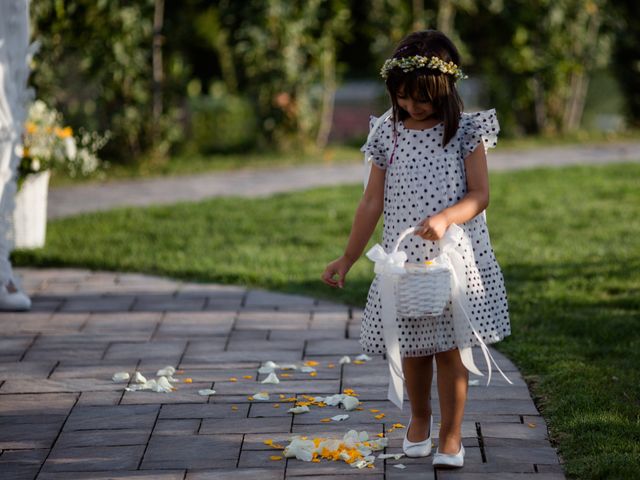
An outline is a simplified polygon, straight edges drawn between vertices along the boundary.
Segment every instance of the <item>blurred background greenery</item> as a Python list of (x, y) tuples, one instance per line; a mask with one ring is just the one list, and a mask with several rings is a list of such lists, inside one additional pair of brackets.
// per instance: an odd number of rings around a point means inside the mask
[(184, 0), (176, 3), (162, 0), (32, 0), (31, 5), (32, 31), (41, 48), (34, 59), (31, 81), (40, 99), (63, 113), (69, 126), (111, 132), (111, 140), (100, 154), (112, 164), (128, 167), (144, 164), (161, 167), (171, 158), (264, 152), (312, 155), (325, 151), (328, 144), (358, 145), (366, 134), (368, 114), (380, 114), (388, 103), (378, 69), (395, 45), (409, 31), (435, 27), (452, 37), (463, 54), (463, 66), (470, 79), (459, 84), (468, 109), (496, 107), (505, 137), (584, 138), (575, 133), (594, 132), (624, 134), (640, 126), (640, 3), (629, 0), (487, 0), (366, 0), (244, 0)]

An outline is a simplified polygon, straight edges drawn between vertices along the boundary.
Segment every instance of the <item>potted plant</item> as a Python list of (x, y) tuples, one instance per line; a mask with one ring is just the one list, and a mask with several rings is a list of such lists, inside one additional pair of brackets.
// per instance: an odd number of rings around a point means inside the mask
[(73, 177), (92, 175), (100, 166), (100, 161), (96, 153), (108, 142), (109, 134), (101, 135), (81, 129), (75, 135), (71, 127), (63, 126), (62, 115), (54, 109), (50, 108), (41, 100), (36, 100), (29, 108), (28, 117), (25, 127), (20, 163), (18, 169), (18, 188), (14, 213), (14, 244), (16, 248), (38, 248), (44, 246), (46, 231), (46, 219), (48, 187), (51, 170)]

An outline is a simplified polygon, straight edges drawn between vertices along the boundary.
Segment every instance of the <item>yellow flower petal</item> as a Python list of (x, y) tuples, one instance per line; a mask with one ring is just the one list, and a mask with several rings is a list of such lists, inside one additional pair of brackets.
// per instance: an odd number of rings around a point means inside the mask
[(375, 409), (370, 409), (368, 410), (372, 413), (377, 413), (381, 410)]
[(277, 456), (273, 455), (275, 456), (270, 456), (270, 460), (275, 461), (282, 460), (283, 457), (281, 456)]
[(311, 360), (307, 360), (309, 361), (305, 361), (304, 364), (308, 366), (315, 366), (319, 365), (319, 362)]
[(320, 420), (320, 422), (325, 423), (331, 422), (331, 419), (329, 418), (324, 418)]
[(237, 378), (235, 377), (231, 377), (230, 376), (229, 381), (233, 382), (237, 382)]
[(381, 419), (385, 417), (385, 414), (384, 413), (380, 413), (380, 414), (374, 416), (374, 418), (379, 419)]
[(309, 375), (313, 377), (317, 376), (317, 372), (310, 372), (310, 373)]
[(186, 378), (185, 380), (184, 378), (184, 383), (189, 383), (187, 384), (193, 383), (193, 382), (192, 378)]
[(238, 410), (238, 407), (234, 405), (230, 408), (233, 410)]
[(245, 379), (253, 379), (254, 377), (250, 375), (246, 375), (242, 377)]

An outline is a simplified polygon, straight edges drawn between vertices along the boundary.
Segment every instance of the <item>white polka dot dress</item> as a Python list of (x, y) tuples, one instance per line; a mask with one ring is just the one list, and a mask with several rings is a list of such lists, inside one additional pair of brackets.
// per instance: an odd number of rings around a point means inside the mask
[[(393, 150), (393, 131), (391, 117), (383, 122), (370, 140), (361, 149), (378, 166), (385, 169), (384, 220), (382, 245), (388, 253), (402, 231), (460, 201), (466, 193), (464, 159), (482, 142), (486, 148), (495, 146), (499, 126), (494, 109), (473, 113), (463, 113), (457, 133), (445, 147), (441, 145), (444, 132), (443, 122), (429, 129), (407, 129), (402, 122), (398, 122), (397, 146), (391, 164), (389, 159)], [(462, 252), (465, 263), (468, 303), (471, 308), (470, 316), (475, 328), (487, 345), (498, 342), (511, 333), (506, 292), (502, 272), (496, 260), (490, 241), (485, 211), (470, 220), (460, 225), (471, 241), (473, 252)], [(403, 357), (425, 356), (453, 349), (480, 345), (470, 330), (463, 345), (456, 344), (450, 301), (441, 316), (414, 318), (397, 318), (400, 352)], [(375, 354), (385, 353), (377, 276), (371, 284), (361, 326), (360, 344), (365, 352)], [(440, 254), (438, 244), (411, 234), (399, 247), (407, 253), (408, 261), (414, 263), (431, 259)], [(371, 126), (377, 118), (371, 116)]]

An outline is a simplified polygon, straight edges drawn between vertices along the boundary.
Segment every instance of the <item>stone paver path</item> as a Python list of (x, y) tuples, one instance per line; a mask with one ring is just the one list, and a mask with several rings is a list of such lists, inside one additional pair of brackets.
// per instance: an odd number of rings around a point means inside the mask
[[(469, 479), (564, 479), (557, 452), (549, 444), (546, 426), (514, 364), (494, 350), (495, 357), (514, 383), (513, 387), (497, 376), (490, 387), (470, 386), (463, 431), (467, 465), (460, 471), (433, 470), (430, 458), (375, 461), (375, 468), (358, 470), (342, 462), (308, 463), (293, 459), (269, 460), (277, 451), (263, 443), (267, 438), (284, 445), (293, 434), (342, 436), (349, 428), (387, 435), (391, 441), (386, 453), (400, 453), (404, 428), (389, 432), (391, 424), (408, 422), (408, 404), (402, 413), (386, 401), (387, 369), (382, 356), (362, 364), (338, 365), (340, 356), (361, 354), (358, 340), (361, 311), (310, 298), (225, 286), (183, 283), (142, 275), (91, 272), (82, 270), (20, 270), (25, 286), (34, 299), (34, 310), (24, 314), (0, 313), (0, 478), (49, 480), (86, 479), (295, 479)], [(291, 396), (336, 394), (348, 388), (355, 390), (363, 404), (342, 423), (321, 423), (320, 419), (345, 412), (337, 407), (312, 407), (312, 412), (292, 417), (279, 395)], [(194, 383), (179, 383), (172, 393), (126, 392), (110, 379), (115, 371), (139, 371), (150, 377), (167, 364), (177, 366)], [(296, 371), (276, 385), (263, 385), (256, 369), (266, 360), (287, 362), (318, 361), (316, 377)], [(440, 412), (434, 381), (433, 398), (435, 444)], [(263, 390), (271, 392), (271, 402), (249, 401), (248, 396)], [(210, 397), (199, 396), (197, 390), (212, 387), (218, 392)], [(375, 419), (372, 407), (387, 414), (383, 419)]]
[[(364, 170), (361, 163), (352, 164), (286, 167), (270, 169), (223, 172), (174, 177), (109, 182), (104, 184), (83, 185), (52, 189), (49, 194), (48, 218), (58, 218), (86, 212), (110, 209), (125, 206), (143, 206), (175, 203), (181, 201), (196, 201), (219, 196), (235, 195), (249, 197), (264, 196), (276, 193), (318, 187), (362, 182)], [(582, 147), (570, 146), (539, 148), (521, 151), (492, 151), (487, 159), (491, 171), (528, 168), (536, 166), (557, 166), (577, 164), (596, 164), (626, 161), (640, 161), (640, 142), (635, 142)]]

